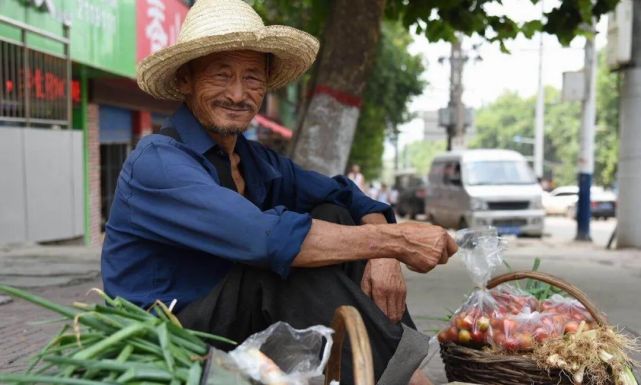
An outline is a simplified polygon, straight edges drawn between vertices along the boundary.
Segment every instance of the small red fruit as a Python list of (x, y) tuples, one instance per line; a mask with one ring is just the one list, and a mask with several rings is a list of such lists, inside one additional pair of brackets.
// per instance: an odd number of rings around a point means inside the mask
[(478, 330), (474, 330), (471, 334), (471, 338), (474, 343), (482, 344), (486, 343), (486, 333), (482, 331)]
[(514, 351), (518, 350), (519, 346), (519, 342), (518, 339), (510, 337), (505, 339), (505, 343), (503, 345), (506, 350), (510, 351)]
[(448, 335), (447, 330), (443, 330), (439, 332), (437, 337), (439, 342), (442, 343), (444, 343), (448, 341)]
[(519, 346), (520, 350), (531, 350), (533, 346), (533, 341), (532, 336), (531, 336), (527, 334), (520, 334), (517, 339), (518, 339)]
[(509, 319), (505, 319), (503, 322), (504, 333), (507, 335), (509, 335), (515, 331), (517, 327), (517, 325), (516, 321)]
[(462, 323), (463, 327), (460, 327), (460, 329), (466, 329), (471, 330), (473, 326), (474, 321), (472, 317), (473, 316), (468, 315), (463, 318)]
[(488, 317), (484, 316), (483, 316), (479, 318), (477, 322), (477, 326), (479, 331), (485, 332), (489, 329), (490, 325), (490, 321)]
[(575, 333), (577, 332), (579, 326), (577, 322), (575, 321), (570, 321), (566, 323), (564, 329), (564, 334)]
[(453, 326), (448, 329), (447, 328), (446, 336), (446, 340), (456, 343), (458, 340), (458, 329), (455, 327)]
[(458, 342), (462, 344), (466, 344), (470, 342), (472, 337), (469, 331), (465, 329), (460, 329), (458, 335)]
[(542, 342), (548, 338), (549, 338), (549, 335), (548, 331), (543, 328), (539, 327), (534, 332), (534, 338), (538, 343)]

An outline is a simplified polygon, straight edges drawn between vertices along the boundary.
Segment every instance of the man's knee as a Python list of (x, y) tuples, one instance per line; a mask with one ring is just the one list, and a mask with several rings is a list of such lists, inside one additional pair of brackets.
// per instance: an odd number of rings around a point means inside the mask
[(348, 210), (340, 206), (330, 203), (324, 203), (319, 205), (312, 209), (311, 214), (312, 218), (334, 223), (346, 225), (357, 225)]

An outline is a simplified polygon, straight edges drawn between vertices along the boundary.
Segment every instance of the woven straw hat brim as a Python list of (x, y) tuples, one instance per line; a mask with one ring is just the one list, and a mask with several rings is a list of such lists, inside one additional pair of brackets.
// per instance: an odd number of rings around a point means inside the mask
[(311, 35), (292, 27), (273, 25), (249, 32), (235, 32), (219, 35), (207, 36), (179, 43), (162, 49), (147, 57), (138, 65), (137, 74), (137, 81), (140, 88), (156, 98), (179, 101), (183, 100), (183, 96), (176, 87), (175, 73), (183, 64), (200, 57), (217, 52), (237, 50), (251, 50), (273, 54), (268, 88), (273, 89), (281, 87), (298, 78), (312, 65), (318, 52), (319, 44), (318, 40)]

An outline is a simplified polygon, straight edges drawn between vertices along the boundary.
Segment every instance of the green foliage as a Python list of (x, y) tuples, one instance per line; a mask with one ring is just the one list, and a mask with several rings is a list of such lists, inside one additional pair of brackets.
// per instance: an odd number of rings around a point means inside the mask
[(365, 93), (364, 100), (349, 158), (349, 164), (359, 164), (366, 179), (376, 179), (380, 174), (382, 166), (382, 157), (386, 132), (389, 134), (398, 125), (408, 121), (411, 117), (407, 110), (407, 104), (411, 97), (421, 94), (425, 84), (420, 78), (424, 68), (420, 57), (408, 54), (408, 47), (411, 43), (412, 39), (408, 32), (398, 23), (386, 22), (383, 26), (382, 38), (379, 44), (375, 67), (369, 79)]
[[(533, 153), (533, 148), (531, 144), (525, 143), (519, 143), (515, 140), (518, 136), (529, 138), (534, 137), (534, 123), (535, 97), (523, 98), (514, 92), (507, 92), (492, 103), (480, 109), (477, 114), (476, 123), (477, 134), (470, 143), (471, 148), (497, 148), (514, 150), (530, 157)], [(557, 184), (576, 184), (576, 162), (578, 151), (578, 136), (580, 105), (576, 103), (560, 103), (560, 96), (558, 90), (548, 87), (545, 91), (545, 163), (544, 172), (547, 177), (552, 177)]]
[(610, 73), (606, 64), (606, 56), (604, 51), (599, 54), (599, 67), (597, 75), (597, 98), (596, 102), (597, 114), (597, 128), (595, 138), (595, 162), (594, 179), (597, 184), (607, 186), (612, 186), (616, 180), (616, 175), (618, 162), (619, 144), (619, 108), (618, 73)]
[[(476, 118), (476, 127), (477, 133), (470, 143), (471, 148), (498, 148), (515, 150), (527, 156), (531, 156), (533, 152), (532, 144), (518, 143), (513, 139), (518, 136), (530, 138), (534, 136), (534, 111), (536, 102), (535, 97), (524, 98), (513, 92), (507, 92), (488, 105), (478, 110)], [(577, 176), (577, 161), (579, 149), (580, 103), (561, 103), (559, 90), (549, 87), (545, 91), (545, 159), (544, 172), (545, 176), (554, 180), (557, 185), (576, 184)], [(618, 155), (618, 104), (617, 75), (608, 72), (605, 62), (605, 54), (600, 55), (597, 83), (597, 129), (595, 141), (595, 161), (594, 184), (610, 186), (615, 180)]]
[[(386, 4), (386, 19), (402, 22), (406, 28), (413, 27), (417, 33), (424, 33), (430, 41), (446, 40), (451, 41), (455, 40), (457, 30), (469, 36), (476, 34), (492, 42), (498, 42), (505, 51), (504, 42), (521, 34), (529, 38), (536, 32), (542, 30), (557, 37), (562, 44), (568, 45), (575, 36), (587, 33), (586, 27), (593, 17), (597, 19), (613, 9), (620, 0), (562, 0), (558, 6), (544, 14), (543, 20), (536, 19), (518, 23), (506, 16), (487, 11), (501, 4), (501, 0), (388, 0)], [(269, 23), (290, 25), (304, 30), (314, 35), (319, 36), (331, 6), (332, 2), (327, 0), (248, 0)], [(540, 0), (530, 0), (534, 4), (539, 4)]]
[(320, 36), (331, 5), (331, 1), (321, 0), (247, 0), (268, 24), (276, 24), (285, 25), (303, 30), (315, 36)]
[[(529, 38), (537, 31), (542, 30), (557, 37), (562, 44), (568, 45), (576, 35), (587, 33), (585, 27), (589, 25), (592, 18), (597, 18), (613, 9), (619, 0), (569, 0), (561, 1), (559, 5), (545, 14), (543, 20), (530, 20), (519, 24), (504, 15), (498, 15), (488, 11), (492, 6), (501, 5), (501, 0), (388, 0), (386, 8), (386, 17), (393, 19), (400, 19), (406, 27), (414, 26), (418, 33), (424, 33), (430, 41), (446, 40), (451, 41), (455, 39), (455, 31), (459, 31), (469, 36), (475, 34), (480, 36), (492, 42), (498, 42), (505, 51), (504, 41), (515, 38), (520, 33)], [(538, 4), (540, 0), (530, 0), (534, 4)]]
[(401, 153), (401, 158), (410, 167), (416, 169), (416, 175), (421, 176), (427, 175), (430, 166), (434, 157), (446, 150), (446, 141), (421, 141), (416, 141), (406, 145)]

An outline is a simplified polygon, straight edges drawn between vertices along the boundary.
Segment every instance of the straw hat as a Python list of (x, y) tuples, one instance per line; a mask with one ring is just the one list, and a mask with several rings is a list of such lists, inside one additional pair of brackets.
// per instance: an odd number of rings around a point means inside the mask
[(280, 25), (266, 26), (254, 9), (242, 0), (198, 0), (187, 14), (175, 45), (164, 48), (147, 57), (138, 65), (137, 80), (139, 87), (156, 98), (181, 101), (183, 96), (176, 87), (175, 73), (184, 64), (194, 59), (216, 52), (236, 50), (252, 50), (272, 54), (270, 76), (268, 80), (268, 88), (278, 88), (294, 80), (304, 73), (314, 62), (319, 46), (318, 40), (305, 32), (289, 27)]

